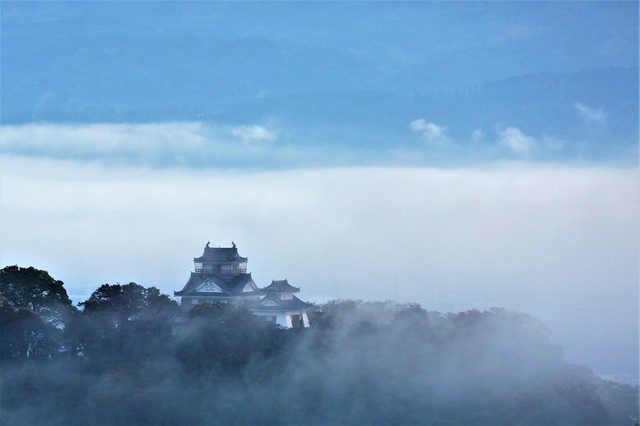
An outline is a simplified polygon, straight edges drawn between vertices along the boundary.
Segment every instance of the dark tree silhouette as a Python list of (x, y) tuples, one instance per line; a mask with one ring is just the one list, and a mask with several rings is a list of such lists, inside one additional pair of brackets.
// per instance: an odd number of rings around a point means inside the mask
[(176, 303), (155, 289), (134, 284), (103, 284), (59, 325), (44, 318), (52, 313), (38, 292), (27, 293), (11, 279), (12, 302), (4, 294), (0, 296), (0, 424), (97, 425), (134, 424), (201, 424), (220, 425), (243, 424), (499, 424), (544, 425), (631, 424), (638, 415), (638, 388), (603, 381), (586, 368), (569, 365), (543, 325), (531, 316), (502, 309), (443, 314), (426, 310), (419, 305), (339, 300), (316, 306), (311, 329), (287, 330), (260, 321), (247, 310), (230, 304), (199, 304), (187, 315), (181, 313)]
[(159, 290), (154, 287), (146, 288), (135, 283), (123, 284), (103, 284), (96, 290), (92, 294), (86, 301), (79, 303), (87, 314), (103, 315), (111, 320), (116, 327), (127, 321), (149, 318), (157, 318), (166, 319), (176, 315), (179, 310), (177, 303), (165, 295), (160, 294)]
[(72, 318), (68, 326), (67, 335), (71, 351), (77, 355), (88, 355), (101, 360), (101, 368), (106, 368), (121, 361), (146, 358), (155, 359), (167, 351), (167, 347), (171, 334), (171, 321), (180, 310), (177, 303), (154, 287), (146, 288), (135, 283), (124, 284), (104, 284), (94, 291), (89, 299), (78, 304), (85, 309)]
[(183, 366), (189, 371), (202, 373), (214, 371), (220, 375), (235, 375), (240, 373), (250, 360), (263, 357), (267, 354), (274, 352), (273, 345), (276, 340), (267, 332), (269, 325), (261, 323), (251, 312), (246, 309), (223, 303), (197, 305), (190, 313), (188, 321), (177, 331), (176, 340), (176, 353)]
[(61, 332), (50, 323), (43, 321), (40, 316), (27, 307), (11, 307), (4, 298), (0, 297), (0, 360), (19, 360), (52, 358), (59, 352), (59, 340)]
[(58, 323), (63, 321), (65, 315), (69, 313), (73, 308), (62, 281), (56, 280), (50, 276), (48, 272), (30, 267), (24, 268), (13, 265), (0, 269), (0, 296), (4, 297), (8, 305), (12, 307), (27, 307), (47, 320)]

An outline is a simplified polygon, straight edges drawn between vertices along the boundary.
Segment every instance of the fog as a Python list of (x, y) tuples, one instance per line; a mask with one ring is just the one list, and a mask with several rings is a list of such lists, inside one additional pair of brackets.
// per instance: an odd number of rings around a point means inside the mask
[(181, 288), (207, 240), (214, 246), (237, 244), (241, 255), (249, 257), (249, 270), (260, 287), (283, 277), (302, 289), (301, 298), (319, 301), (337, 298), (418, 302), (428, 309), (446, 312), (498, 306), (525, 312), (539, 318), (552, 330), (552, 340), (563, 345), (568, 361), (585, 364), (601, 374), (638, 374), (638, 252), (640, 204), (637, 171), (608, 167), (507, 163), (486, 167), (432, 168), (376, 167), (308, 169), (281, 171), (198, 171), (175, 168), (163, 170), (31, 159), (4, 156), (0, 184), (0, 264), (41, 267), (63, 281), (71, 297), (84, 300), (100, 283), (131, 282), (154, 286), (169, 294)]
[(45, 352), (29, 358), (16, 351), (8, 359), (5, 342), (1, 347), (0, 378), (0, 420), (4, 425), (33, 424), (85, 424), (104, 425), (131, 424), (403, 424), (624, 424), (638, 417), (637, 389), (599, 380), (589, 370), (564, 363), (561, 347), (549, 341), (544, 325), (527, 315), (498, 309), (445, 315), (412, 305), (334, 301), (320, 307), (321, 311), (312, 316), (312, 329), (283, 330), (260, 323), (251, 313), (228, 305), (199, 305), (182, 324), (168, 327), (167, 314), (178, 307), (147, 301), (146, 307), (124, 310), (115, 299), (99, 298), (98, 306), (85, 305), (85, 311), (67, 317), (63, 340), (66, 349), (47, 359)]

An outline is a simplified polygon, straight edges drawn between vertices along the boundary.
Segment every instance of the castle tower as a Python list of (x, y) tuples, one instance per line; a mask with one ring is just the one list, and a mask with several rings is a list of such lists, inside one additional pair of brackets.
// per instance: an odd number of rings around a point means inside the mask
[(189, 310), (194, 306), (200, 303), (223, 302), (230, 302), (240, 305), (259, 300), (262, 293), (252, 279), (251, 274), (246, 272), (248, 259), (239, 255), (236, 245), (232, 242), (232, 247), (210, 247), (208, 242), (201, 257), (194, 258), (194, 271), (181, 291), (174, 292), (174, 295), (181, 298), (181, 307), (185, 310)]
[(174, 295), (181, 298), (180, 305), (184, 311), (188, 311), (198, 304), (205, 303), (221, 302), (232, 303), (246, 308), (263, 321), (274, 323), (284, 328), (301, 328), (310, 326), (307, 312), (313, 306), (296, 297), (294, 293), (300, 292), (300, 288), (290, 285), (287, 280), (272, 281), (270, 285), (261, 289), (256, 285), (247, 269), (247, 258), (239, 255), (236, 245), (233, 242), (231, 247), (212, 247), (207, 243), (201, 256), (194, 259), (194, 270), (182, 290), (174, 292)]

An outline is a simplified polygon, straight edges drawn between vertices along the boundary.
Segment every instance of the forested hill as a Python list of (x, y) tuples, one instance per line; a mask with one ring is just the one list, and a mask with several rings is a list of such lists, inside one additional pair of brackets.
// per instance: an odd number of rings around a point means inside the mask
[(184, 322), (177, 322), (178, 305), (156, 289), (131, 284), (102, 285), (76, 310), (61, 283), (38, 269), (9, 266), (0, 271), (0, 425), (82, 425), (351, 424), (423, 424), (632, 425), (638, 421), (638, 388), (600, 380), (589, 369), (565, 363), (561, 348), (551, 342), (544, 325), (530, 316), (501, 309), (444, 314), (427, 311), (418, 305), (334, 301), (316, 307), (309, 329), (285, 330), (258, 321), (249, 311), (228, 305), (202, 305), (194, 308)]

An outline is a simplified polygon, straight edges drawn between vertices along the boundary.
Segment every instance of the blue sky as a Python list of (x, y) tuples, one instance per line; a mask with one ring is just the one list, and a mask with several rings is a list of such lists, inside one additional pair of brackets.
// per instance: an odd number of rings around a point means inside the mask
[(131, 282), (157, 286), (166, 294), (181, 288), (207, 240), (215, 246), (236, 242), (259, 286), (286, 277), (310, 299), (346, 298), (418, 302), (431, 310), (449, 311), (500, 306), (533, 314), (548, 324), (570, 361), (585, 364), (602, 374), (638, 374), (638, 246), (640, 238), (640, 186), (638, 180), (638, 2), (254, 2), (1, 2), (0, 265), (34, 265), (62, 280), (76, 301), (85, 299), (100, 283)]
[[(161, 141), (152, 146), (153, 155), (114, 148), (106, 159), (165, 166), (262, 168), (349, 165), (453, 165), (504, 159), (587, 162), (636, 162), (638, 125), (638, 53), (637, 2), (512, 2), (304, 3), (50, 2), (19, 3), (2, 2), (2, 124), (15, 126), (30, 123), (202, 123), (197, 133), (214, 147), (183, 147), (181, 155)], [(75, 149), (54, 153), (29, 144), (8, 141), (1, 149), (23, 155), (73, 157)], [(220, 154), (218, 144), (231, 145), (236, 155)], [(86, 159), (103, 160), (101, 152), (85, 152)]]

